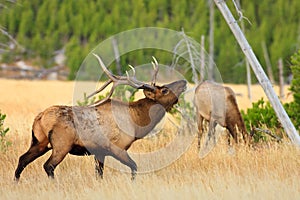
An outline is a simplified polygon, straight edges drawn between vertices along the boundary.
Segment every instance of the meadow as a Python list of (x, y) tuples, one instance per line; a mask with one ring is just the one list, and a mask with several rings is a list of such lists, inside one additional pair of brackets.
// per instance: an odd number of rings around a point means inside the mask
[[(103, 180), (96, 180), (95, 175), (93, 158), (88, 156), (80, 157), (68, 155), (55, 171), (55, 180), (48, 179), (43, 167), (44, 162), (49, 158), (50, 152), (34, 161), (24, 170), (18, 184), (13, 179), (19, 156), (23, 154), (29, 147), (31, 140), (31, 127), (35, 116), (49, 106), (61, 104), (68, 105), (72, 104), (74, 82), (48, 81), (21, 81), (0, 79), (0, 110), (7, 115), (4, 126), (10, 128), (6, 138), (13, 143), (6, 152), (0, 152), (0, 199), (117, 199), (300, 199), (300, 150), (289, 143), (286, 137), (282, 143), (271, 142), (256, 144), (250, 148), (242, 145), (232, 147), (235, 149), (229, 149), (225, 140), (220, 140), (218, 144), (209, 155), (202, 159), (199, 158), (197, 149), (196, 132), (194, 140), (185, 153), (171, 164), (157, 171), (138, 174), (135, 181), (130, 181), (130, 174), (118, 171), (109, 167), (105, 167)], [(153, 145), (163, 145), (164, 140), (170, 139), (172, 133), (161, 136), (162, 141), (154, 142), (149, 138), (143, 139), (134, 143), (128, 152), (137, 152), (151, 149)], [(251, 102), (247, 99), (246, 85), (230, 85), (234, 91), (240, 94), (237, 98), (240, 109), (246, 109), (251, 106)], [(264, 96), (263, 91), (258, 85), (253, 85), (253, 102)], [(285, 101), (290, 101), (292, 95), (288, 95)], [(285, 94), (289, 93), (287, 86)], [(165, 133), (173, 131), (166, 129)]]

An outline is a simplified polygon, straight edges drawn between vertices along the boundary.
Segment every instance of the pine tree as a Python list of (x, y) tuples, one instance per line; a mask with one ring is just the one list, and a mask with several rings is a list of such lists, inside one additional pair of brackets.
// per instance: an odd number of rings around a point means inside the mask
[[(75, 63), (80, 65), (79, 58), (83, 59), (84, 52), (88, 47), (92, 48), (102, 41), (113, 35), (123, 31), (140, 27), (162, 27), (180, 31), (184, 28), (185, 32), (199, 42), (202, 34), (206, 36), (206, 46), (208, 46), (209, 17), (207, 1), (187, 0), (150, 0), (126, 1), (118, 0), (114, 1), (108, 0), (95, 1), (75, 0), (46, 0), (42, 1), (36, 0), (24, 0), (8, 9), (1, 9), (0, 24), (28, 50), (26, 54), (20, 54), (30, 60), (43, 60), (44, 65), (51, 67), (53, 52), (59, 49), (68, 48), (68, 63), (72, 63), (71, 70), (74, 75), (78, 66), (74, 68)], [(277, 60), (282, 57), (285, 64), (289, 64), (289, 58), (300, 46), (300, 31), (299, 27), (300, 15), (300, 1), (270, 0), (253, 0), (251, 1), (242, 1), (242, 7), (243, 15), (248, 18), (251, 24), (244, 19), (247, 38), (260, 61), (264, 66), (264, 58), (261, 44), (264, 40), (268, 48), (275, 78), (277, 71)], [(243, 55), (220, 13), (216, 9), (215, 14), (215, 62), (220, 71), (224, 81), (241, 82), (246, 79), (242, 77), (243, 70)], [(150, 54), (159, 55), (159, 60), (168, 62), (169, 55), (153, 50), (142, 53), (131, 54), (123, 59), (124, 64), (144, 61)], [(232, 3), (228, 1), (229, 6), (233, 14), (238, 18), (237, 13)], [(13, 57), (20, 52), (11, 52), (9, 56)], [(285, 74), (291, 70), (287, 66)], [(75, 51), (72, 52), (71, 45)]]

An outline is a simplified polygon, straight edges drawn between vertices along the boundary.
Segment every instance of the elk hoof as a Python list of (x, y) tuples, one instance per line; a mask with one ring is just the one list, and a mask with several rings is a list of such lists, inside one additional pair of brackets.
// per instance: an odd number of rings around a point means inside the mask
[(14, 180), (15, 183), (18, 183), (19, 182), (19, 178), (21, 177), (15, 177)]
[(136, 171), (132, 171), (132, 173), (131, 180), (134, 181), (136, 177)]

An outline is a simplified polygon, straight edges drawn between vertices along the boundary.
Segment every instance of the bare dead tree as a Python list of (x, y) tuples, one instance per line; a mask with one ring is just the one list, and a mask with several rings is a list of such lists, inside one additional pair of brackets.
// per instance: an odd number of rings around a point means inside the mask
[(118, 46), (117, 40), (114, 38), (112, 40), (112, 44), (114, 52), (116, 62), (116, 66), (118, 74), (120, 75), (122, 74), (121, 70), (120, 57)]
[(214, 67), (214, 5), (213, 0), (209, 0), (209, 35), (209, 52), (208, 69), (208, 78), (209, 80), (213, 80), (214, 79), (213, 75)]
[[(251, 74), (249, 62), (245, 56), (246, 67), (247, 79), (247, 85), (248, 97), (250, 101), (251, 102), (252, 102), (252, 98), (251, 85)], [(240, 11), (240, 16), (241, 14), (240, 18), (241, 16), (242, 18), (241, 9), (241, 5), (240, 0), (237, 0), (236, 3), (237, 8), (236, 9)], [(244, 20), (241, 20), (241, 29), (244, 34), (245, 32), (245, 27)]]
[(265, 60), (266, 64), (267, 70), (268, 75), (271, 82), (271, 83), (275, 83), (274, 80), (273, 72), (272, 71), (272, 67), (271, 63), (270, 58), (266, 44), (266, 42), (264, 41), (262, 41), (262, 47)]
[(279, 78), (279, 97), (282, 99), (284, 99), (285, 96), (284, 91), (284, 84), (283, 69), (283, 62), (281, 57), (278, 61)]
[(26, 72), (25, 76), (24, 74), (23, 76), (22, 73), (18, 75), (16, 74), (8, 77), (8, 78), (19, 79), (28, 79), (32, 80), (39, 79), (45, 79), (48, 75), (52, 73), (56, 73), (60, 75), (60, 76), (67, 77), (68, 74), (67, 71), (65, 71), (63, 66), (57, 66), (47, 69), (24, 69), (14, 66), (6, 67), (8, 66), (1, 66), (0, 64), (0, 70), (5, 71), (22, 72)]
[[(182, 30), (180, 34), (182, 38), (176, 45), (173, 51), (174, 53), (171, 67), (175, 67), (178, 63), (180, 58), (183, 58), (189, 62), (188, 66), (192, 71), (192, 75), (193, 73), (192, 79), (195, 84), (199, 83), (199, 78), (198, 74), (200, 70), (199, 69), (202, 64), (205, 64), (205, 61), (202, 60), (199, 50), (199, 49), (203, 48), (196, 41), (189, 37), (185, 34), (184, 30)], [(201, 73), (200, 76), (204, 76)]]
[(205, 37), (203, 34), (201, 37), (201, 45), (200, 56), (201, 60), (200, 65), (200, 81), (198, 82), (203, 82), (203, 81), (205, 77)]

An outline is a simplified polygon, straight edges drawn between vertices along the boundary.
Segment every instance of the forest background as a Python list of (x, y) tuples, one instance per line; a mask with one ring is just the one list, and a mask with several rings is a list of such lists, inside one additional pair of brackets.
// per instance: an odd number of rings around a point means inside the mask
[[(54, 60), (55, 52), (64, 49), (66, 60), (65, 64), (69, 71), (68, 79), (74, 79), (81, 63), (90, 51), (102, 41), (115, 34), (128, 30), (141, 27), (159, 27), (171, 29), (178, 31), (184, 30), (186, 34), (200, 43), (201, 36), (205, 35), (205, 47), (208, 51), (209, 43), (209, 1), (205, 0), (130, 0), (126, 1), (120, 0), (86, 0), (21, 0), (14, 3), (4, 0), (0, 9), (0, 22), (1, 28), (9, 33), (21, 46), (8, 45), (9, 49), (1, 51), (0, 63), (11, 63), (21, 59), (43, 68), (50, 68), (55, 66)], [(290, 74), (290, 57), (299, 49), (300, 41), (300, 1), (290, 0), (253, 0), (249, 1), (241, 0), (241, 6), (243, 14), (248, 20), (244, 19), (245, 29), (245, 34), (262, 65), (266, 67), (263, 51), (263, 43), (267, 48), (275, 81), (278, 81), (278, 73), (277, 64), (279, 59), (283, 58), (284, 68), (284, 75), (287, 79)], [(219, 11), (215, 7), (214, 30), (214, 61), (222, 76), (223, 81), (229, 83), (246, 83), (245, 57)], [(136, 65), (143, 63), (156, 53), (151, 51), (141, 52), (121, 57), (121, 65), (131, 64)], [(170, 55), (160, 53), (159, 60), (165, 64), (171, 62)], [(6, 35), (0, 34), (0, 44), (10, 44), (9, 39)], [(232, 2), (226, 1), (236, 18), (238, 17)], [(253, 80), (255, 83), (255, 77), (251, 76)]]

